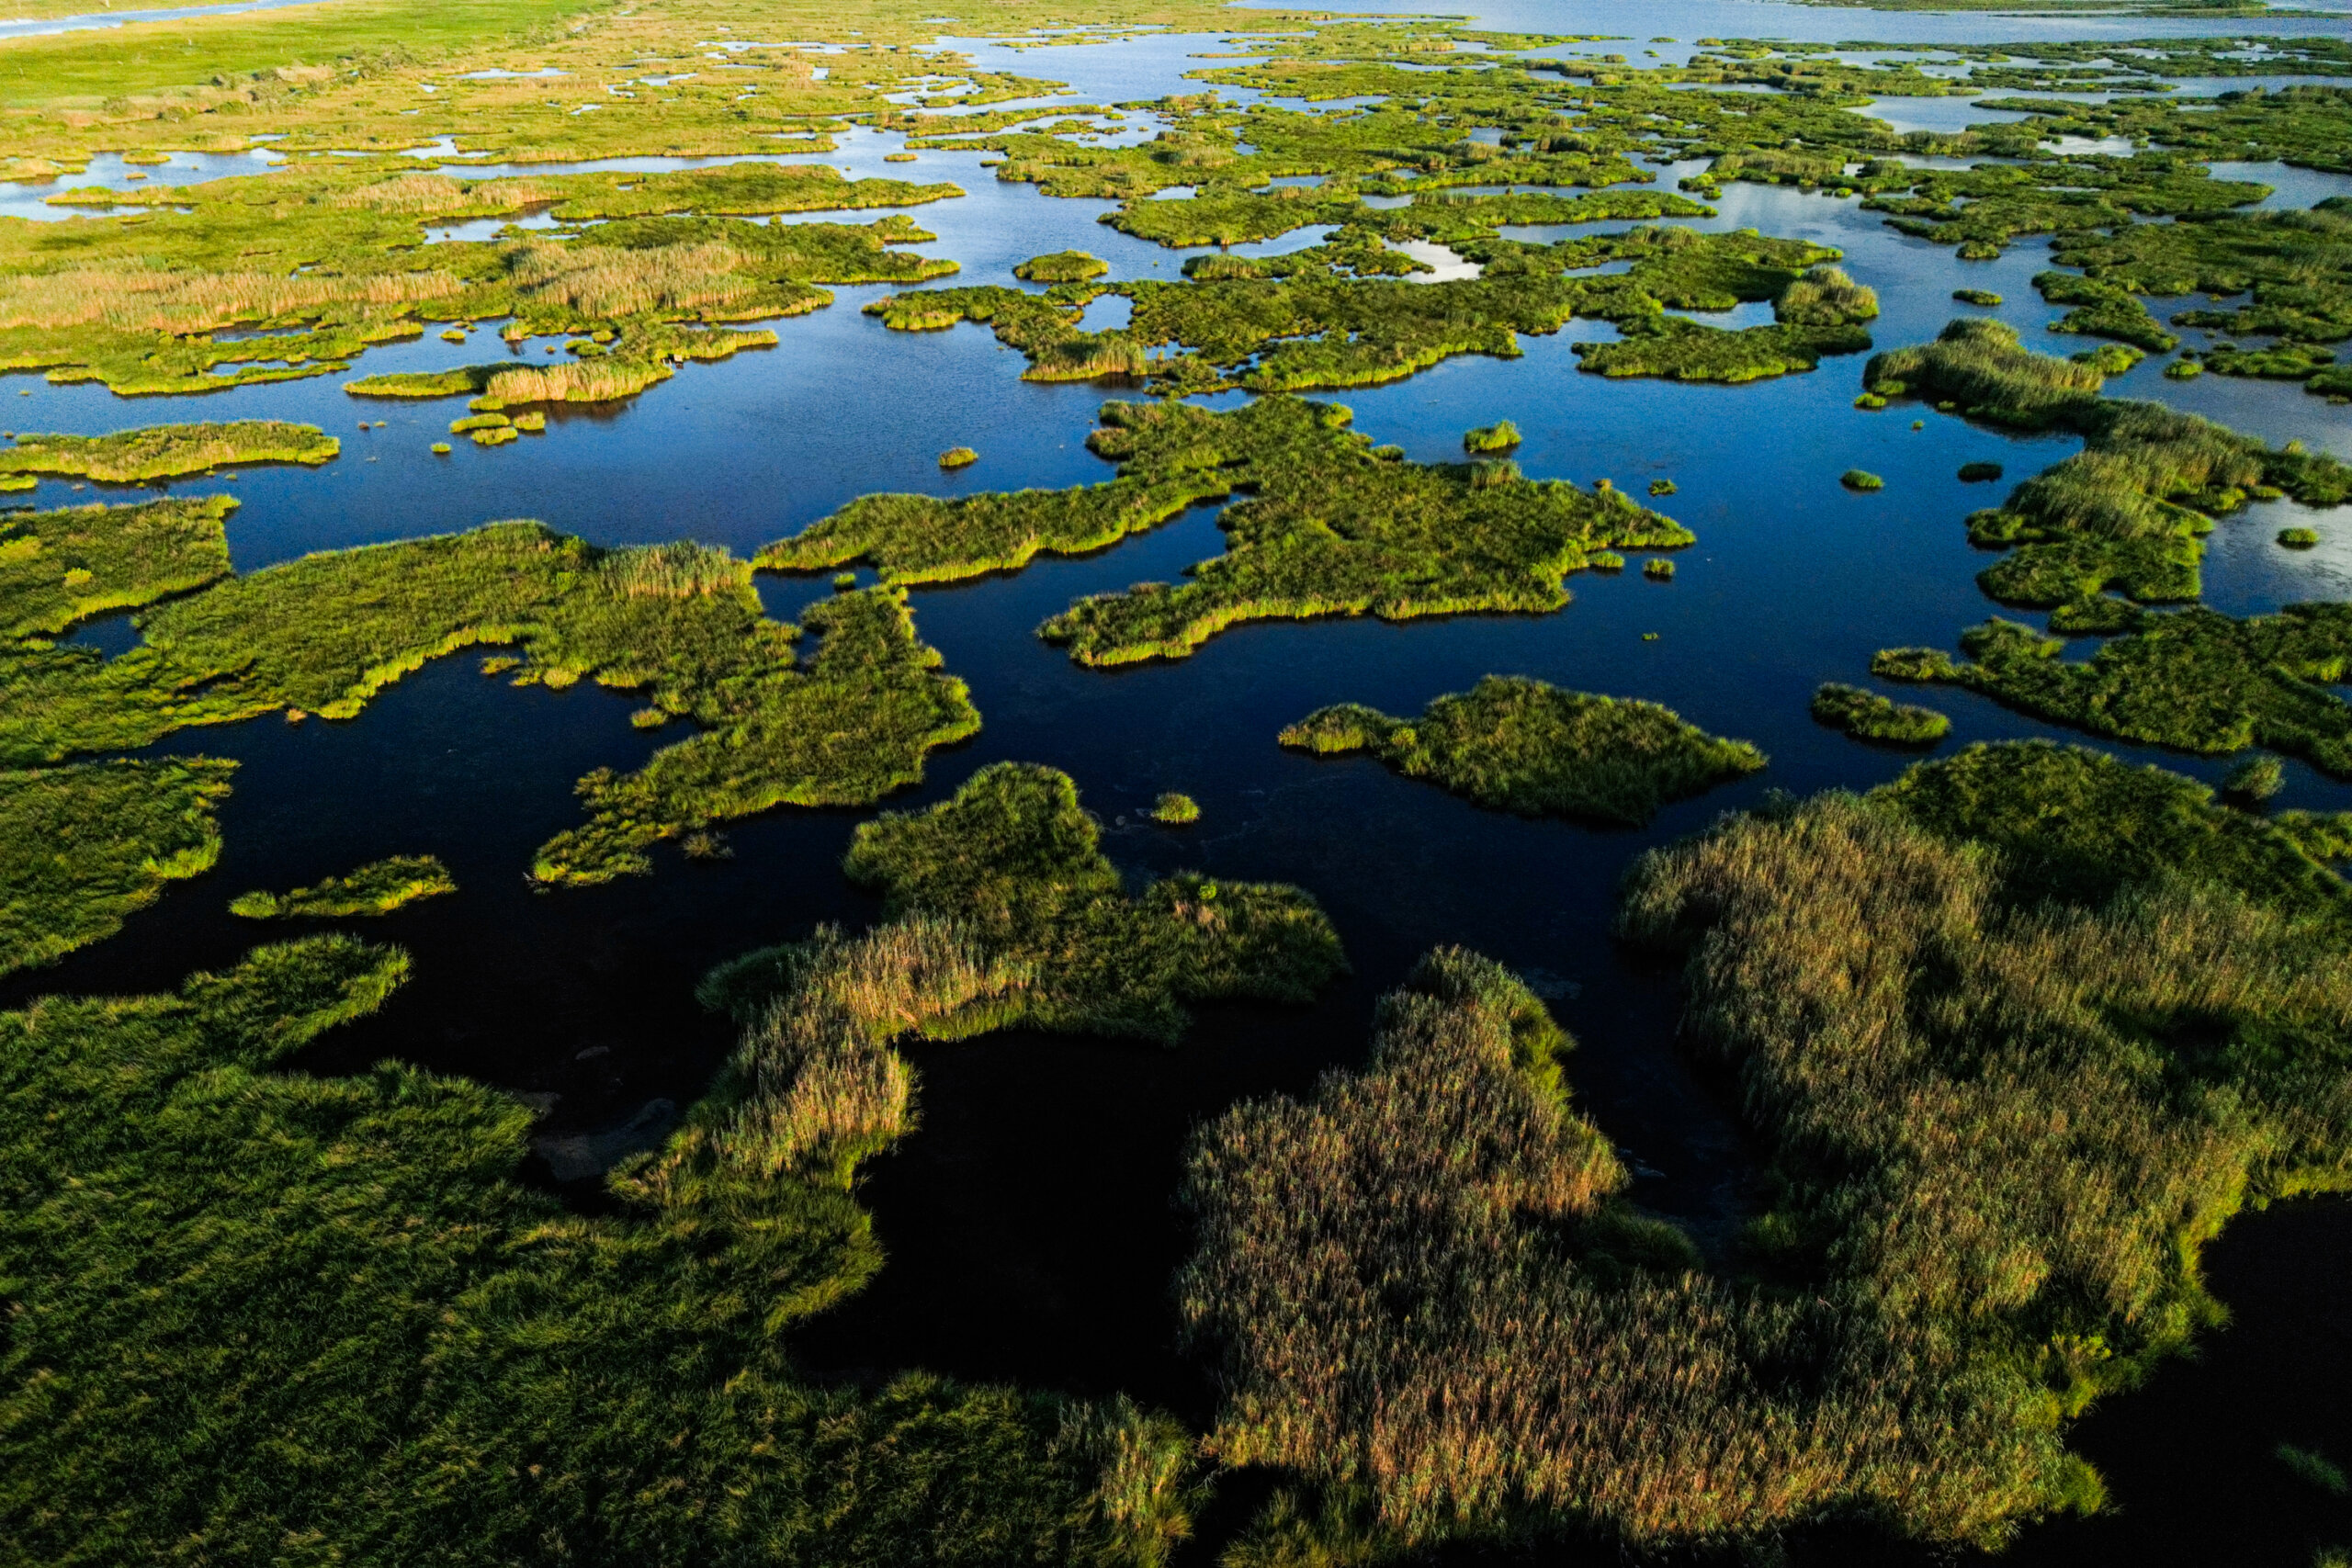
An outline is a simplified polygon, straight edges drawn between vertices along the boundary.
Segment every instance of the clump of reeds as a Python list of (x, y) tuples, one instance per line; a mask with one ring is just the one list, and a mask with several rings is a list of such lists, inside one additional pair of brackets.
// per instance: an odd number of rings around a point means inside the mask
[(1201, 809), (1196, 801), (1187, 795), (1172, 791), (1163, 793), (1157, 797), (1149, 813), (1152, 819), (1164, 825), (1172, 826), (1189, 825), (1200, 820)]
[(1492, 425), (1472, 429), (1464, 434), (1463, 443), (1465, 451), (1475, 454), (1498, 453), (1511, 450), (1522, 443), (1520, 432), (1512, 422), (1505, 419)]
[(1942, 739), (1951, 729), (1948, 716), (1935, 710), (1914, 705), (1899, 704), (1865, 689), (1827, 682), (1818, 688), (1810, 704), (1814, 718), (1861, 739), (1899, 746), (1930, 746)]
[(457, 884), (447, 869), (435, 856), (401, 856), (368, 863), (344, 876), (334, 877), (282, 895), (255, 890), (237, 897), (229, 906), (231, 912), (248, 919), (321, 918), (385, 915), (418, 900), (457, 892)]
[(938, 466), (944, 469), (953, 470), (968, 467), (978, 461), (978, 453), (969, 446), (956, 446), (943, 451), (938, 457)]
[(1858, 283), (1839, 266), (1826, 264), (1815, 265), (1789, 285), (1774, 302), (1775, 319), (1785, 323), (1811, 326), (1837, 326), (1852, 324), (1876, 318), (1880, 310), (1874, 290)]

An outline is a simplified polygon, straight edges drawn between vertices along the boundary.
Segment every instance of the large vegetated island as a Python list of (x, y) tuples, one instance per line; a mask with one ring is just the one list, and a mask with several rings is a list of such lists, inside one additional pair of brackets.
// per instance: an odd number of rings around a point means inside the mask
[(1529, 480), (1509, 460), (1439, 465), (1408, 463), (1352, 431), (1347, 409), (1283, 397), (1265, 397), (1226, 413), (1172, 401), (1107, 404), (1089, 447), (1122, 467), (1105, 485), (946, 499), (908, 495), (869, 496), (758, 554), (760, 567), (808, 571), (862, 561), (879, 567), (887, 581), (950, 581), (1022, 566), (1039, 552), (1069, 553), (1101, 547), (1175, 516), (1189, 506), (1244, 492), (1220, 517), (1227, 552), (1192, 567), (1182, 585), (1148, 584), (1080, 601), (1040, 629), (1080, 663), (1101, 666), (1184, 656), (1222, 628), (1245, 621), (1369, 614), (1390, 619), (1482, 611), (1544, 612), (1566, 604), (1562, 580), (1609, 549), (1682, 547), (1694, 536), (1611, 488), (1587, 491), (1565, 482)]
[(1774, 1194), (1726, 1276), (1623, 1204), (1626, 1177), (1604, 1132), (1566, 1100), (1558, 1063), (1566, 1043), (1531, 993), (1494, 964), (1439, 952), (1380, 1010), (1368, 1066), (1329, 1076), (1312, 1098), (1245, 1103), (1199, 1134), (1184, 1189), (1201, 1239), (1179, 1282), (1180, 1310), (1225, 1393), (1209, 1447), (1222, 1463), (1273, 1465), (1297, 1481), (1258, 1521), (1252, 1544), (1270, 1561), (1350, 1560), (1453, 1540), (1590, 1532), (1634, 1546), (1754, 1538), (1810, 1518), (1866, 1515), (1928, 1540), (1998, 1544), (2025, 1518), (2099, 1502), (2098, 1477), (2065, 1447), (2066, 1421), (2219, 1317), (2196, 1272), (2196, 1252), (2246, 1200), (2352, 1183), (2351, 894), (2303, 845), (2341, 853), (2340, 829), (2320, 820), (2273, 824), (2217, 807), (2196, 783), (2085, 750), (2031, 743), (1974, 748), (1874, 793), (1770, 805), (1638, 863), (1620, 917), (1624, 936), (1683, 964), (1686, 1037), (1735, 1075)]

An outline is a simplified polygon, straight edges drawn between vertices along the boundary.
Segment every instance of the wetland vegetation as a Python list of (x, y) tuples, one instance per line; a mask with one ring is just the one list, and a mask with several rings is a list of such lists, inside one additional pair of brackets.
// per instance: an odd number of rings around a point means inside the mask
[(1281, 745), (1325, 756), (1366, 751), (1405, 776), (1432, 782), (1483, 807), (1532, 816), (1563, 815), (1612, 826), (1641, 827), (1664, 805), (1765, 768), (1766, 759), (1752, 744), (1710, 736), (1659, 705), (1569, 691), (1530, 679), (1488, 675), (1468, 693), (1440, 696), (1415, 719), (1397, 719), (1359, 704), (1343, 704), (1321, 709), (1281, 731)]
[(264, 919), (303, 917), (341, 918), (388, 914), (419, 899), (457, 892), (455, 878), (437, 859), (430, 855), (393, 857), (364, 865), (349, 874), (281, 894), (254, 890), (231, 901), (231, 912), (248, 919)]
[(229, 793), (234, 762), (177, 757), (154, 761), (119, 760), (0, 773), (0, 975), (43, 963), (117, 932), (129, 914), (154, 901), (167, 882), (197, 876), (213, 866), (222, 845), (215, 814), (219, 801)]
[(241, 422), (222, 424), (190, 424), (128, 429), (104, 435), (23, 434), (9, 448), (0, 449), (0, 475), (29, 479), (42, 476), (82, 478), (112, 484), (136, 484), (243, 464), (288, 463), (315, 466), (334, 459), (341, 444), (313, 426), (271, 422)]
[(1758, 1537), (1806, 1518), (1863, 1510), (1926, 1540), (2000, 1542), (2026, 1517), (2099, 1504), (2099, 1478), (2065, 1447), (2066, 1422), (2103, 1390), (2125, 1386), (2219, 1315), (2196, 1272), (2196, 1251), (2249, 1197), (2344, 1184), (2352, 1170), (2340, 925), (2344, 888), (2282, 829), (2209, 804), (2199, 785), (2077, 750), (1980, 747), (1863, 799), (1837, 794), (1727, 818), (1707, 835), (1638, 861), (1620, 918), (1625, 937), (1683, 964), (1685, 1038), (1736, 1077), (1744, 1115), (1768, 1152), (1770, 1205), (1743, 1234), (1744, 1274), (1723, 1277), (1624, 1206), (1627, 1169), (1560, 1077), (1566, 1040), (1524, 985), (1484, 958), (1441, 950), (1381, 1006), (1367, 1066), (1329, 1074), (1310, 1099), (1249, 1101), (1199, 1132), (1183, 1190), (1200, 1241), (1178, 1284), (1183, 1320), (1216, 1368), (1224, 1402), (1209, 1447), (1221, 1463), (1277, 1465), (1304, 1483), (1261, 1516), (1254, 1540), (1269, 1557), (1365, 1558), (1447, 1539), (1595, 1531), (1633, 1545)]

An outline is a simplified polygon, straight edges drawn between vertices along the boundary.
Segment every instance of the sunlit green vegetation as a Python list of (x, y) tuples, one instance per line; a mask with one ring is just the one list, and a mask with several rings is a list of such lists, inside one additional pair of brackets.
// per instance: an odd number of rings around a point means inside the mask
[(1771, 806), (1637, 863), (1620, 922), (1628, 939), (1684, 962), (1683, 1037), (1729, 1071), (1767, 1166), (1767, 1211), (1747, 1227), (1737, 1281), (1698, 1269), (1692, 1247), (1623, 1206), (1626, 1175), (1605, 1132), (1568, 1103), (1560, 1077), (1566, 1041), (1532, 995), (1499, 967), (1455, 950), (1433, 953), (1380, 1009), (1367, 1066), (1327, 1077), (1311, 1099), (1246, 1102), (1197, 1135), (1182, 1194), (1200, 1235), (1177, 1292), (1189, 1337), (1211, 1356), (1224, 1402), (1208, 1447), (1222, 1464), (1279, 1467), (1303, 1483), (1262, 1513), (1246, 1545), (1265, 1561), (1366, 1561), (1442, 1540), (1600, 1530), (1632, 1546), (1761, 1537), (1804, 1520), (1862, 1513), (1925, 1540), (1996, 1544), (2034, 1516), (2100, 1504), (2101, 1482), (2065, 1445), (2066, 1421), (2222, 1317), (2198, 1277), (2196, 1252), (2245, 1201), (2352, 1179), (2342, 885), (2278, 827), (2211, 805), (2197, 784), (2083, 751), (2035, 745), (1976, 748), (1877, 794)]
[(2004, 301), (2004, 297), (1996, 291), (1973, 288), (1961, 288), (1953, 291), (1952, 297), (1956, 301), (1985, 308), (1999, 307)]
[(1939, 649), (1914, 649), (1882, 650), (1871, 667), (1883, 678), (1961, 684), (2031, 715), (2108, 737), (2215, 756), (2257, 745), (2304, 759), (2337, 776), (2352, 777), (2352, 709), (2330, 691), (2352, 660), (2352, 605), (2305, 603), (2243, 621), (2197, 607), (2165, 615), (2133, 611), (2111, 630), (2122, 631), (2083, 663), (2061, 660), (2062, 641), (1998, 617), (1965, 633), (1961, 642), (1971, 661), (1955, 661)]
[(1223, 627), (1246, 620), (1372, 613), (1388, 618), (1481, 610), (1544, 611), (1566, 603), (1559, 581), (1603, 547), (1661, 548), (1688, 545), (1690, 533), (1615, 491), (1588, 492), (1557, 481), (1526, 481), (1510, 463), (1424, 466), (1378, 458), (1344, 408), (1272, 396), (1219, 413), (1181, 402), (1107, 404), (1089, 446), (1122, 467), (1111, 483), (1066, 491), (989, 493), (950, 501), (906, 494), (866, 497), (755, 558), (763, 568), (812, 571), (860, 560), (879, 568), (886, 582), (948, 581), (1024, 565), (1039, 552), (1068, 553), (1102, 547), (1165, 521), (1194, 504), (1248, 491), (1221, 517), (1227, 552), (1195, 566), (1182, 587), (1153, 584), (1082, 601), (1042, 629), (1085, 664), (1182, 657)]
[(1644, 562), (1643, 570), (1645, 578), (1657, 581), (1670, 581), (1676, 575), (1676, 566), (1672, 560), (1662, 558), (1653, 558)]
[(939, 455), (938, 463), (943, 469), (954, 470), (971, 466), (978, 460), (978, 453), (969, 446), (958, 446), (944, 450)]
[(1493, 425), (1475, 428), (1464, 434), (1463, 443), (1464, 450), (1475, 455), (1510, 451), (1521, 445), (1521, 439), (1516, 424), (1505, 419)]
[(1875, 290), (1858, 283), (1841, 268), (1827, 264), (1813, 267), (1785, 288), (1775, 303), (1775, 317), (1786, 323), (1809, 326), (1849, 325), (1875, 318), (1880, 312)]
[(2320, 541), (2320, 536), (2316, 530), (2306, 527), (2290, 527), (2280, 530), (2277, 536), (2277, 542), (2283, 547), (2293, 548), (2309, 548), (2316, 547)]
[(2105, 377), (2091, 366), (2033, 353), (2023, 347), (2014, 328), (1995, 319), (1963, 318), (1951, 321), (1933, 343), (1896, 349), (1875, 355), (1865, 367), (1864, 382), (1882, 397), (1914, 395), (1938, 403), (1951, 402), (1971, 417), (2033, 430), (2067, 423), (2098, 397)]
[(388, 914), (417, 900), (457, 892), (457, 881), (435, 856), (394, 857), (363, 865), (352, 873), (280, 895), (260, 890), (241, 895), (229, 904), (232, 913), (256, 919), (306, 917), (331, 918)]
[(1847, 490), (1859, 492), (1876, 491), (1884, 489), (1884, 481), (1882, 477), (1863, 469), (1848, 469), (1840, 478), (1840, 483)]
[(1950, 718), (1939, 711), (1917, 705), (1899, 703), (1867, 690), (1836, 682), (1826, 682), (1816, 690), (1809, 707), (1814, 718), (1862, 740), (1902, 746), (1931, 746), (1950, 733)]
[(1201, 817), (1201, 807), (1192, 797), (1179, 792), (1164, 792), (1157, 797), (1149, 813), (1152, 819), (1166, 826), (1182, 826), (1197, 822)]
[(1080, 282), (1105, 275), (1111, 270), (1108, 263), (1083, 251), (1068, 250), (1033, 257), (1014, 266), (1013, 274), (1025, 280), (1051, 284)]
[(1526, 678), (1488, 675), (1468, 693), (1439, 696), (1415, 719), (1397, 719), (1355, 703), (1327, 707), (1285, 728), (1278, 739), (1287, 747), (1329, 756), (1365, 750), (1407, 777), (1427, 780), (1487, 807), (1533, 816), (1558, 815), (1616, 826), (1641, 827), (1665, 805), (1766, 767), (1765, 756), (1750, 744), (1710, 736), (1657, 704), (1583, 694)]
[(232, 496), (161, 500), (124, 506), (92, 506), (0, 515), (0, 640), (58, 634), (90, 617), (110, 611), (144, 607), (164, 597), (198, 589), (229, 573), (230, 566), (223, 523), (238, 503)]
[(269, 422), (243, 422), (225, 424), (187, 424), (129, 429), (105, 435), (24, 434), (0, 453), (0, 474), (67, 476), (120, 484), (135, 484), (241, 464), (272, 463), (322, 464), (337, 456), (340, 443), (313, 426)]
[(168, 882), (196, 876), (211, 868), (221, 846), (213, 810), (229, 791), (233, 761), (175, 758), (153, 761), (117, 761), (0, 773), (0, 975), (44, 963), (116, 932), (129, 914), (154, 901)]
[(919, 778), (924, 753), (971, 733), (979, 722), (960, 682), (936, 673), (938, 656), (917, 639), (903, 598), (889, 590), (842, 594), (808, 611), (805, 624), (822, 639), (805, 668), (793, 662), (793, 628), (765, 619), (750, 582), (750, 565), (692, 544), (602, 551), (533, 524), (502, 524), (473, 532), (313, 556), (219, 583), (147, 612), (141, 646), (109, 660), (88, 649), (28, 642), (0, 649), (0, 756), (20, 763), (147, 744), (187, 726), (229, 722), (279, 709), (335, 718), (354, 716), (377, 692), (433, 659), (475, 644), (516, 645), (525, 658), (515, 680), (562, 687), (582, 680), (640, 693), (656, 706), (701, 727), (628, 775), (599, 772), (581, 783), (590, 821), (541, 848), (532, 874), (543, 882), (590, 882), (649, 869), (643, 852), (654, 842), (782, 805), (863, 805)]
[(1130, 896), (1098, 844), (1099, 829), (1066, 775), (1043, 767), (1002, 762), (979, 772), (948, 801), (918, 814), (887, 813), (859, 827), (845, 866), (853, 878), (882, 890), (888, 917), (943, 916), (958, 919), (990, 952), (1032, 965), (1033, 980), (1004, 1001), (1009, 1012), (995, 1022), (1173, 1041), (1186, 1026), (1185, 1003), (1228, 998), (1304, 1002), (1344, 966), (1336, 933), (1310, 897), (1281, 885), (1221, 882), (1187, 873), (1160, 879)]

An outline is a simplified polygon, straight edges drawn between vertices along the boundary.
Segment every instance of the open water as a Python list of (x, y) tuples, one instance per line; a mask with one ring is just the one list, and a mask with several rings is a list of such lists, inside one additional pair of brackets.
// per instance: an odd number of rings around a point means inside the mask
[[(1586, 574), (1554, 615), (1249, 626), (1176, 663), (1087, 672), (1032, 632), (1075, 596), (1174, 576), (1220, 548), (1214, 507), (1095, 555), (913, 595), (919, 631), (970, 684), (986, 728), (890, 807), (922, 807), (999, 759), (1064, 768), (1103, 822), (1106, 851), (1136, 878), (1181, 866), (1308, 887), (1339, 924), (1355, 971), (1312, 1009), (1211, 1009), (1179, 1049), (1014, 1034), (913, 1051), (923, 1078), (922, 1128), (870, 1168), (864, 1190), (892, 1261), (874, 1286), (802, 1335), (812, 1369), (856, 1377), (911, 1365), (1097, 1393), (1124, 1389), (1204, 1423), (1213, 1396), (1173, 1344), (1165, 1284), (1186, 1243), (1170, 1201), (1189, 1129), (1244, 1095), (1309, 1090), (1318, 1071), (1361, 1059), (1373, 1000), (1433, 944), (1464, 942), (1536, 977), (1581, 1045), (1571, 1070), (1580, 1101), (1643, 1168), (1635, 1198), (1719, 1245), (1752, 1208), (1752, 1162), (1723, 1094), (1676, 1051), (1672, 981), (1627, 964), (1607, 936), (1618, 881), (1631, 859), (1772, 789), (1870, 788), (1909, 762), (1815, 727), (1805, 704), (1822, 679), (1861, 681), (1877, 648), (1952, 642), (1988, 613), (1961, 519), (1996, 496), (1954, 478), (1962, 462), (1995, 460), (2015, 479), (2066, 455), (2069, 437), (2006, 435), (1919, 410), (1854, 411), (1864, 355), (1781, 380), (1727, 389), (1578, 376), (1571, 344), (1613, 330), (1581, 321), (1511, 359), (1457, 358), (1396, 386), (1338, 395), (1365, 433), (1426, 461), (1455, 458), (1466, 427), (1513, 419), (1530, 475), (1679, 488), (1657, 504), (1698, 532), (1671, 584)], [(395, 1055), (545, 1098), (551, 1133), (594, 1133), (698, 1094), (729, 1040), (689, 994), (702, 970), (736, 952), (876, 913), (837, 867), (859, 813), (785, 811), (731, 829), (732, 860), (697, 864), (664, 851), (652, 878), (537, 896), (522, 880), (531, 849), (576, 818), (571, 784), (593, 766), (631, 767), (662, 739), (628, 728), (629, 699), (591, 688), (510, 690), (459, 657), (427, 667), (345, 724), (271, 720), (177, 737), (162, 749), (237, 758), (219, 870), (173, 888), (113, 940), (0, 986), (0, 1005), (42, 991), (165, 988), (256, 940), (224, 907), (238, 890), (299, 886), (394, 852), (440, 855), (463, 890), (365, 927), (413, 951), (416, 978), (379, 1016), (322, 1041), (300, 1066), (331, 1073)], [(456, 404), (355, 400), (334, 377), (138, 404), (23, 375), (0, 378), (0, 420), (17, 430), (92, 432), (180, 419), (300, 419), (342, 435), (344, 456), (320, 471), (258, 470), (173, 487), (239, 495), (229, 535), (240, 571), (304, 554), (530, 515), (607, 545), (691, 537), (748, 552), (875, 490), (956, 492), (1095, 481), (1111, 471), (1082, 446), (1106, 388), (1034, 385), (984, 329), (892, 334), (859, 309), (888, 289), (844, 287), (829, 310), (776, 323), (778, 347), (691, 367), (622, 407), (553, 414), (547, 433), (499, 449), (430, 454)], [(2239, 1219), (2209, 1259), (2237, 1325), (2079, 1428), (2120, 1506), (2100, 1519), (2027, 1529), (2007, 1562), (2305, 1563), (2315, 1543), (2352, 1540), (2352, 1511), (2293, 1480), (2270, 1454), (2282, 1439), (2352, 1455), (2352, 1208), (2310, 1201)], [(1702, 727), (1761, 745), (1771, 768), (1623, 833), (1486, 813), (1362, 759), (1323, 762), (1280, 750), (1275, 731), (1319, 705), (1351, 699), (1406, 714), (1491, 671), (1666, 703)], [(2030, 287), (2047, 248), (2030, 241), (1985, 264), (1896, 235), (1851, 199), (1733, 185), (1702, 225), (1820, 239), (1881, 295), (1883, 347), (1928, 337), (1955, 313), (1954, 288), (1993, 288), (2031, 342), (2056, 314)], [(969, 153), (884, 164), (901, 138), (861, 130), (820, 158), (853, 175), (955, 181), (964, 197), (907, 209), (970, 282), (1006, 283), (1025, 256), (1076, 246), (1110, 259), (1116, 277), (1175, 276), (1183, 257), (1102, 226), (1110, 206), (998, 183)], [(1748, 4), (1603, 5), (1512, 0), (1485, 8), (1491, 25), (1548, 31), (1928, 40), (2187, 34), (2185, 22), (1911, 15)], [(2210, 544), (2206, 602), (2237, 615), (2352, 590), (2352, 527), (2280, 502), (2223, 522)], [(1060, 79), (1094, 104), (1178, 91), (1210, 35), (1016, 51), (958, 39), (986, 67)], [(2352, 419), (2290, 384), (2163, 380), (2150, 364), (2111, 387), (2352, 458)], [(371, 349), (353, 375), (466, 364), (509, 353), (487, 323), (463, 346), (432, 337)], [(1941, 688), (1952, 740), (2075, 736)], [(1908, 1561), (1869, 1534), (1815, 1532), (1789, 1543), (1798, 1562)], [(2283, 806), (2352, 807), (2352, 790), (2291, 762)], [(770, 613), (787, 620), (827, 588), (822, 580), (761, 579)], [(1201, 824), (1169, 831), (1138, 814), (1164, 788), (1197, 797)], [(2278, 200), (2308, 205), (2346, 183), (2286, 170)], [(2341, 29), (2335, 18), (2214, 24), (2233, 34)], [(106, 493), (51, 480), (25, 500), (49, 507)], [(2114, 748), (2212, 781), (2224, 764)], [(1856, 466), (1885, 476), (1882, 493), (1849, 494), (1837, 476)], [(2290, 554), (2271, 536), (2307, 521), (2324, 543)], [(137, 635), (119, 619), (80, 635), (118, 652)], [(945, 476), (934, 454), (960, 444), (981, 461)], [(243, 157), (164, 178), (258, 170)], [(116, 165), (63, 183), (126, 185)], [(1918, 104), (1966, 124), (1964, 99)]]

